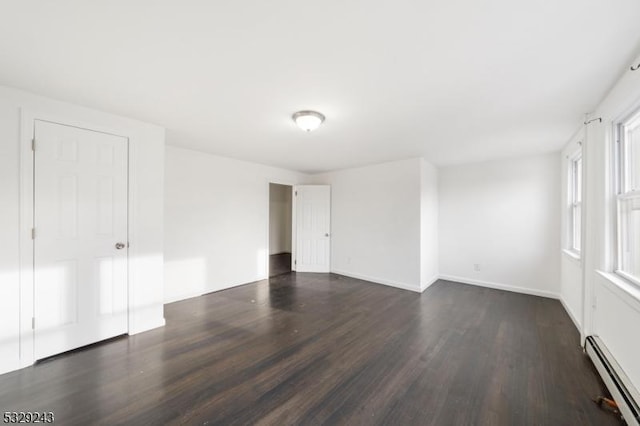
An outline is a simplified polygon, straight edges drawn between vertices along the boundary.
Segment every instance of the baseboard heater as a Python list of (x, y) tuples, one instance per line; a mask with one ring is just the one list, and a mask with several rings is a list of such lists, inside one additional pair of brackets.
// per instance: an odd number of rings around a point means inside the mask
[(586, 339), (585, 350), (595, 366), (617, 405), (626, 422), (630, 426), (640, 426), (640, 395), (598, 336), (588, 336)]

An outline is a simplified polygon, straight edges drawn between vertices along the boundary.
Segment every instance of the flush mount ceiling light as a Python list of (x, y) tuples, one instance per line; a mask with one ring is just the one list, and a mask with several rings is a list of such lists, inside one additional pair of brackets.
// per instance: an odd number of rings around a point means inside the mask
[(319, 127), (325, 119), (324, 115), (318, 112), (314, 111), (299, 111), (293, 114), (292, 118), (299, 128), (307, 132), (313, 131)]

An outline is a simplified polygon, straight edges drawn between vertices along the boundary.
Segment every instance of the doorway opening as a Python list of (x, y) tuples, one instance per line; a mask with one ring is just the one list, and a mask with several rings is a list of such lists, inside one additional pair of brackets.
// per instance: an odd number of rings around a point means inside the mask
[(272, 277), (293, 271), (292, 270), (292, 194), (293, 190), (292, 186), (270, 183), (269, 188), (269, 277)]

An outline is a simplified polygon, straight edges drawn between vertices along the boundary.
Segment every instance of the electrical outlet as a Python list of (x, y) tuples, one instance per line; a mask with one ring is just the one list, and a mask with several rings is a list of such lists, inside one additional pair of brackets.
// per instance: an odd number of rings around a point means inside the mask
[(474, 271), (479, 272), (481, 269), (481, 265), (479, 264), (474, 264)]
[(347, 264), (351, 264), (351, 257), (347, 257)]

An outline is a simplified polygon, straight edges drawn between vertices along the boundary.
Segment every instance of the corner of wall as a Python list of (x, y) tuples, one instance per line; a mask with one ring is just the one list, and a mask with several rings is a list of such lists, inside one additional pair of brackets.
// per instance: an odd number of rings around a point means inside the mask
[(422, 293), (434, 284), (440, 279), (440, 276), (437, 274), (428, 279), (423, 281), (420, 288)]
[(423, 291), (436, 281), (439, 273), (439, 240), (438, 217), (439, 204), (438, 183), (438, 169), (429, 162), (423, 158), (420, 158), (420, 242), (420, 274), (421, 290)]
[(561, 293), (559, 296), (559, 300), (578, 331), (578, 332), (582, 333), (582, 327), (580, 322), (578, 318), (573, 311)]

